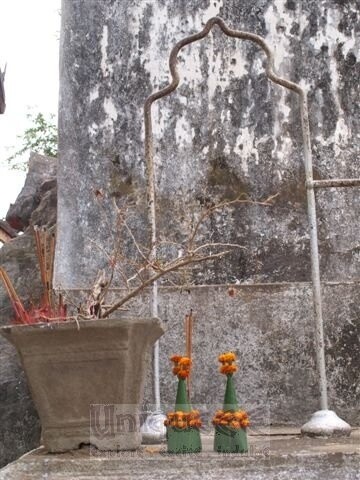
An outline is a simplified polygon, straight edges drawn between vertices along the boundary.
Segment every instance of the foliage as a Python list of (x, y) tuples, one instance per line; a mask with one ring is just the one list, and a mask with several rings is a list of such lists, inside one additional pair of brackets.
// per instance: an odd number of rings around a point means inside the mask
[(22, 143), (21, 147), (10, 156), (7, 160), (13, 169), (26, 170), (26, 163), (19, 157), (31, 151), (52, 157), (57, 157), (57, 152), (58, 138), (57, 127), (54, 120), (56, 115), (52, 114), (48, 117), (46, 117), (41, 113), (34, 114), (30, 113), (27, 116), (30, 122), (30, 127), (24, 130), (23, 134), (18, 136)]

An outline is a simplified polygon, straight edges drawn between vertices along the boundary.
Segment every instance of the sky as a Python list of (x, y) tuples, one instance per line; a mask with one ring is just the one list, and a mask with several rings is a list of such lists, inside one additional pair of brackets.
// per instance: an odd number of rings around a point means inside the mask
[(58, 103), (58, 90), (59, 86), (58, 77), (60, 21), (61, 0), (0, 0), (0, 16), (1, 20), (0, 35), (0, 66), (3, 71), (6, 63), (5, 91), (7, 108), (4, 114), (0, 115), (0, 218), (4, 218), (9, 206), (16, 198), (24, 183), (25, 173), (8, 169), (6, 160), (16, 148), (20, 148), (21, 142), (17, 137), (29, 126), (27, 114), (41, 112), (47, 115), (51, 113), (57, 115)]

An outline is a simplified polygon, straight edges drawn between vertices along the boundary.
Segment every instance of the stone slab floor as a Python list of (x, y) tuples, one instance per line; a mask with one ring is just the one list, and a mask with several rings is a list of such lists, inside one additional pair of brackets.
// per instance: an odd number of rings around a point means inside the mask
[(286, 428), (272, 428), (271, 433), (249, 432), (250, 453), (246, 455), (225, 455), (212, 452), (212, 435), (203, 435), (203, 453), (195, 455), (167, 455), (165, 445), (143, 446), (139, 452), (106, 453), (85, 446), (79, 450), (61, 454), (48, 454), (41, 448), (28, 453), (15, 462), (0, 470), (0, 480), (95, 480), (99, 479), (110, 480), (180, 480), (195, 479), (210, 480), (214, 479), (229, 480), (298, 480), (360, 480), (360, 429), (353, 430), (351, 436), (346, 438), (312, 438), (300, 437), (298, 430)]

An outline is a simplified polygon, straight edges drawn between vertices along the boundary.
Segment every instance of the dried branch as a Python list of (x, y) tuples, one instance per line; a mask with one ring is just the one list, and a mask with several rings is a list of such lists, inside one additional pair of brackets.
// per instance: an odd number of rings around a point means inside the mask
[(168, 265), (166, 268), (162, 269), (148, 279), (141, 285), (135, 288), (124, 297), (113, 305), (113, 306), (105, 311), (102, 316), (104, 318), (108, 316), (120, 307), (125, 303), (136, 296), (144, 289), (152, 284), (157, 280), (163, 276), (173, 271), (181, 268), (187, 265), (192, 264), (199, 263), (219, 258), (229, 253), (229, 251), (224, 251), (218, 253), (201, 257), (182, 257), (181, 261), (177, 261), (172, 264)]
[(272, 195), (266, 199), (261, 201), (253, 201), (255, 200), (237, 198), (233, 200), (229, 201), (225, 201), (215, 205), (208, 207), (200, 216), (194, 227), (192, 232), (189, 238), (187, 250), (189, 251), (193, 251), (193, 243), (196, 236), (198, 232), (199, 228), (206, 218), (210, 216), (214, 213), (225, 208), (240, 204), (246, 204), (266, 206), (270, 206), (273, 204), (271, 203), (280, 193), (275, 193), (277, 194)]

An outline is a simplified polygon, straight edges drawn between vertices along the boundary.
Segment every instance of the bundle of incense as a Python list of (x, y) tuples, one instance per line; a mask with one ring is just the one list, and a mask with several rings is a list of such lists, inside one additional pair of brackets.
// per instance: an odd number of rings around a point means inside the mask
[(54, 308), (52, 293), (53, 289), (52, 284), (54, 261), (55, 249), (55, 234), (47, 232), (44, 228), (34, 227), (34, 235), (41, 277), (41, 281), (43, 286), (43, 304), (53, 310)]
[(4, 284), (15, 312), (15, 320), (20, 323), (27, 324), (31, 323), (28, 313), (25, 309), (12, 283), (5, 270), (0, 267), (0, 278)]

